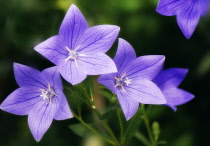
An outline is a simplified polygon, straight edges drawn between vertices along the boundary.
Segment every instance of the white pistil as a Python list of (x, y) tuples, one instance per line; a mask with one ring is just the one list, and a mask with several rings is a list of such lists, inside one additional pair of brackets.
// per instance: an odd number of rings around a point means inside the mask
[(65, 48), (68, 52), (68, 56), (65, 60), (65, 61), (72, 60), (73, 61), (74, 60), (76, 64), (77, 65), (78, 65), (77, 60), (78, 56), (87, 56), (85, 54), (81, 54), (76, 51), (81, 47), (81, 45), (79, 46), (75, 49), (69, 49), (69, 48), (65, 46)]
[(42, 89), (40, 89), (41, 91), (41, 95), (40, 95), (44, 100), (49, 99), (49, 102), (51, 105), (52, 101), (52, 97), (54, 96), (58, 96), (50, 86), (50, 84), (48, 84), (48, 88), (46, 90)]
[(131, 79), (127, 79), (129, 78), (124, 76), (126, 76), (126, 73), (125, 73), (119, 78), (115, 77), (116, 81), (116, 83), (115, 87), (121, 87), (124, 92), (126, 92), (124, 88), (125, 83), (128, 87), (129, 84), (131, 84)]

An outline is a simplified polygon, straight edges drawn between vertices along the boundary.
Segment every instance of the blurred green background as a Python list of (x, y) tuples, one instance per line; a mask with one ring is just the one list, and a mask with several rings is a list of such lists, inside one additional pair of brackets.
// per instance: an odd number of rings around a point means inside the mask
[[(180, 87), (196, 95), (195, 99), (188, 103), (179, 107), (177, 112), (173, 112), (170, 108), (162, 106), (153, 106), (150, 110), (150, 117), (152, 121), (158, 121), (161, 128), (161, 132), (160, 139), (168, 141), (167, 146), (210, 146), (210, 140), (210, 71), (210, 17), (208, 16), (201, 18), (198, 26), (190, 40), (187, 40), (182, 34), (177, 25), (175, 17), (165, 17), (155, 12), (158, 0), (1, 0), (0, 3), (0, 96), (0, 103), (14, 90), (18, 87), (15, 81), (13, 73), (13, 62), (24, 64), (41, 70), (47, 67), (53, 66), (53, 64), (34, 51), (33, 47), (48, 38), (56, 34), (68, 8), (73, 2), (80, 9), (86, 18), (90, 26), (102, 24), (111, 24), (120, 26), (121, 29), (119, 37), (126, 39), (135, 49), (138, 56), (145, 55), (161, 54), (166, 56), (165, 68), (176, 67), (185, 68), (189, 68), (189, 73)], [(97, 143), (97, 137), (90, 137), (82, 138), (72, 132), (67, 126), (78, 123), (76, 119), (72, 119), (64, 121), (54, 121), (42, 140), (38, 143), (35, 142), (29, 130), (27, 122), (27, 116), (19, 116), (0, 111), (0, 146), (36, 146), (48, 145), (55, 146), (66, 146), (73, 145), (79, 146), (81, 145), (88, 146), (89, 141)], [(143, 145), (135, 136), (126, 145), (130, 146)], [(83, 106), (83, 113), (86, 119), (91, 121), (92, 113), (87, 110), (87, 106)], [(108, 53), (113, 57), (116, 50), (117, 43), (116, 43)], [(115, 125), (116, 120), (109, 119), (110, 124)], [(100, 146), (100, 144), (95, 144), (91, 143), (90, 146)], [(72, 109), (77, 106), (70, 102)], [(139, 130), (145, 131), (142, 124)]]

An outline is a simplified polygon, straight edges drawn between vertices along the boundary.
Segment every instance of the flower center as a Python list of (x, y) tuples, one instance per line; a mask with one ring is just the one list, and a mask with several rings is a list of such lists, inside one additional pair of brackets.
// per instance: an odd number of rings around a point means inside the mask
[(116, 76), (115, 79), (115, 84), (116, 82), (115, 87), (121, 87), (123, 91), (125, 91), (126, 92), (124, 88), (125, 84), (127, 87), (130, 83), (131, 85), (131, 79), (127, 79), (129, 78), (124, 76), (127, 74), (125, 72), (121, 77), (117, 78)]
[(41, 91), (41, 95), (40, 95), (43, 99), (44, 100), (49, 100), (49, 103), (51, 103), (52, 99), (52, 97), (57, 96), (58, 96), (50, 86), (50, 84), (48, 84), (48, 88), (46, 90), (42, 89), (40, 89)]
[(76, 60), (79, 54), (76, 50), (77, 49), (73, 50), (72, 50), (67, 47), (65, 47), (68, 51), (68, 56), (65, 60), (65, 61), (70, 60)]
[(79, 46), (75, 49), (70, 49), (67, 47), (64, 48), (68, 51), (68, 56), (65, 60), (65, 61), (72, 60), (70, 61), (75, 61), (76, 65), (77, 63), (78, 56), (86, 56), (86, 55), (78, 53), (77, 51), (81, 46), (82, 45)]

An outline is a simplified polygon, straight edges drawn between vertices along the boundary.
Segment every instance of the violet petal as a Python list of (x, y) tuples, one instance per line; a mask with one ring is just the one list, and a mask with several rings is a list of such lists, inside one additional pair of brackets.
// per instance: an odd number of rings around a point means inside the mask
[(118, 74), (123, 74), (128, 66), (128, 64), (130, 64), (135, 58), (136, 60), (136, 54), (133, 48), (128, 42), (123, 39), (120, 38), (119, 41), (118, 47), (114, 60), (116, 64), (118, 70)]
[(190, 0), (159, 0), (159, 1), (156, 11), (161, 14), (167, 16), (172, 16), (177, 14), (177, 11), (181, 10), (183, 6), (188, 2), (186, 1), (192, 1)]
[(179, 86), (180, 84), (183, 80), (188, 72), (188, 69), (178, 68), (170, 68), (162, 71), (157, 75), (153, 81), (158, 85), (161, 89), (162, 90), (166, 88), (175, 87)]
[(83, 81), (86, 77), (87, 76), (83, 69), (79, 66), (79, 62), (77, 63), (76, 61), (72, 61), (68, 60), (69, 61), (66, 61), (59, 65), (58, 67), (61, 74), (64, 79), (74, 85), (79, 83)]
[(17, 84), (21, 87), (26, 87), (41, 88), (41, 89), (47, 87), (45, 82), (42, 80), (41, 73), (37, 70), (33, 68), (20, 64), (16, 63), (14, 63), (14, 69), (15, 77)]
[[(156, 84), (151, 81), (147, 80), (131, 80), (131, 84), (127, 85), (129, 86), (124, 86), (125, 91), (129, 97), (134, 99), (139, 102), (145, 104), (165, 104), (166, 102), (165, 98), (163, 94), (159, 88), (158, 88)], [(119, 86), (119, 90), (122, 91), (121, 89)]]
[(53, 86), (50, 86), (55, 90), (60, 89), (58, 90), (63, 91), (63, 87), (62, 82), (59, 71), (57, 66), (53, 66), (55, 67), (51, 67), (46, 69), (42, 71), (42, 76), (44, 81), (45, 79), (45, 82)]
[(88, 53), (90, 54), (84, 54), (86, 55), (78, 59), (78, 64), (82, 69), (83, 70), (89, 75), (96, 75), (110, 73), (117, 72), (117, 69), (113, 60), (105, 54), (103, 53), (96, 53), (92, 54)]
[(111, 74), (106, 74), (102, 75), (98, 78), (98, 82), (110, 89), (113, 93), (116, 93), (116, 89), (114, 79), (116, 75), (116, 73), (109, 73)]
[(83, 37), (81, 39), (80, 43), (81, 47), (77, 50), (80, 52), (85, 54), (86, 53), (90, 53), (94, 54), (95, 53), (102, 52), (104, 53), (108, 51), (112, 45), (116, 38), (118, 34), (120, 29), (118, 26), (110, 25), (98, 25), (87, 29), (84, 33)]
[(41, 91), (39, 91), (36, 87), (35, 89), (31, 88), (18, 88), (9, 95), (3, 102), (0, 106), (1, 109), (7, 112), (18, 115), (28, 115), (28, 114), (35, 104), (41, 100), (42, 100), (42, 97), (40, 97)]
[(188, 102), (194, 98), (194, 95), (184, 90), (177, 88), (169, 88), (171, 89), (164, 90), (162, 91), (166, 99), (166, 105), (167, 105), (171, 107), (180, 105), (185, 103)]
[(200, 12), (200, 6), (197, 1), (192, 0), (188, 0), (188, 2), (183, 6), (182, 10), (178, 11), (177, 16), (177, 22), (180, 28), (185, 36), (185, 37), (189, 39), (192, 35), (195, 29), (196, 28), (200, 18), (201, 13)]
[(70, 110), (68, 102), (65, 95), (64, 96), (63, 92), (56, 92), (59, 96), (60, 97), (56, 97), (59, 102), (59, 106), (60, 105), (54, 116), (54, 119), (57, 120), (63, 120), (68, 119), (73, 117), (73, 116)]
[(134, 100), (130, 95), (123, 92), (118, 92), (117, 95), (120, 105), (126, 118), (126, 120), (129, 120), (137, 111), (139, 106), (139, 102)]
[(56, 98), (52, 98), (52, 103), (50, 103), (46, 100), (47, 101), (43, 100), (36, 104), (34, 106), (31, 110), (28, 116), (28, 121), (29, 127), (36, 141), (39, 142), (42, 138), (43, 136), (50, 126), (53, 120), (53, 118), (58, 108), (59, 104), (58, 100)]
[(57, 65), (58, 65), (67, 58), (68, 54), (68, 53), (65, 48), (65, 45), (62, 40), (61, 38), (62, 37), (54, 36), (50, 38), (41, 43), (36, 46), (35, 47), (34, 49), (39, 53), (48, 59), (53, 63)]
[(75, 49), (79, 44), (78, 44), (80, 39), (82, 36), (85, 30), (88, 29), (88, 25), (86, 21), (86, 20), (83, 15), (80, 11), (76, 6), (72, 4), (67, 12), (66, 16), (64, 18), (59, 30), (59, 36), (61, 36), (65, 45), (71, 49)]
[(128, 70), (125, 71), (126, 75), (128, 78), (133, 80), (144, 79), (152, 80), (160, 71), (162, 68), (163, 64), (165, 60), (165, 57), (161, 55), (146, 55), (148, 56), (143, 56), (139, 57), (132, 62), (129, 66)]

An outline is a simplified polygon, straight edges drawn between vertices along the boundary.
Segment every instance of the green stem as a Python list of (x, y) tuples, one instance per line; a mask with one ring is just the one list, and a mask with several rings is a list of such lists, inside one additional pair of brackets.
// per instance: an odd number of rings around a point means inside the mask
[[(109, 126), (104, 120), (100, 120), (103, 125), (104, 126), (106, 130), (115, 142), (117, 144), (115, 145), (121, 146), (123, 145), (119, 143), (113, 132)], [(101, 115), (99, 111), (95, 108), (93, 108), (93, 110), (100, 119)]]
[(144, 104), (141, 104), (142, 112), (143, 113), (142, 118), (143, 119), (148, 133), (150, 141), (152, 145), (152, 146), (156, 146), (156, 143), (153, 135), (152, 132), (151, 128), (149, 124), (149, 120), (145, 109)]
[(120, 115), (120, 109), (117, 110), (118, 121), (119, 119), (120, 131), (120, 140), (122, 144), (123, 142), (123, 137), (124, 131), (122, 121)]
[[(88, 88), (90, 92), (90, 94), (89, 96), (85, 86), (84, 89), (83, 87), (86, 97), (86, 98), (90, 104), (91, 107), (95, 113), (98, 117), (99, 119), (101, 118), (101, 114), (100, 113), (96, 107), (93, 101), (93, 87), (91, 86)], [(115, 136), (113, 132), (109, 126), (104, 120), (100, 120), (100, 121), (106, 130), (109, 134), (112, 139), (113, 139), (112, 144), (116, 146), (122, 146), (119, 142)], [(92, 81), (93, 83), (94, 85), (94, 81)], [(93, 80), (93, 78), (90, 79)]]
[(130, 128), (131, 128), (135, 121), (133, 119), (126, 129), (123, 137), (122, 143), (124, 143), (126, 139), (126, 137), (128, 133)]
[(136, 132), (134, 136), (139, 140), (146, 146), (151, 146), (150, 141), (149, 143), (149, 139), (148, 141), (147, 139), (142, 133), (138, 131), (139, 132)]
[(88, 129), (95, 134), (98, 135), (103, 139), (109, 143), (113, 145), (116, 145), (116, 143), (106, 138), (105, 137), (95, 130), (85, 122), (78, 116), (72, 111), (73, 116), (79, 121)]
[(76, 100), (78, 101), (78, 108), (77, 106), (78, 113), (78, 117), (82, 118), (81, 117), (81, 107), (80, 100)]

